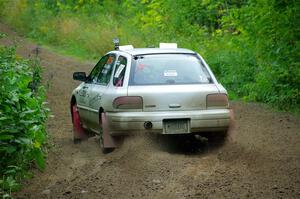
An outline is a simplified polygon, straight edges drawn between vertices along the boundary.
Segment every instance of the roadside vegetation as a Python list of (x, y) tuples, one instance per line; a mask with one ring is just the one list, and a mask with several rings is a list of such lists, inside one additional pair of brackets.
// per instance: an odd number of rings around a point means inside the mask
[[(49, 110), (45, 106), (45, 88), (39, 84), (41, 80), (40, 73), (40, 68), (38, 60), (26, 60), (16, 55), (15, 47), (8, 47), (0, 46), (0, 177), (0, 197), (9, 198), (11, 192), (19, 189), (21, 180), (31, 176), (29, 169), (36, 166), (40, 169), (43, 169), (45, 165), (44, 157), (45, 147), (47, 137), (45, 129), (45, 124)], [(5, 36), (1, 33), (1, 37)], [(31, 88), (27, 87), (31, 84)]]
[[(132, 44), (136, 47), (157, 47), (159, 42), (177, 42), (179, 47), (189, 48), (198, 52), (205, 58), (220, 82), (228, 89), (231, 99), (242, 99), (267, 103), (281, 110), (300, 112), (300, 51), (299, 44), (300, 22), (300, 2), (296, 0), (194, 0), (187, 1), (181, 0), (47, 0), (40, 1), (27, 0), (0, 0), (0, 20), (13, 28), (18, 32), (42, 45), (46, 45), (64, 53), (85, 59), (97, 59), (106, 52), (113, 49), (112, 38), (120, 37), (121, 45)], [(44, 168), (45, 145), (47, 139), (45, 124), (49, 110), (45, 107), (45, 88), (40, 85), (41, 77), (41, 70), (38, 60), (26, 60), (16, 55), (15, 47), (0, 47), (0, 196), (8, 197), (11, 192), (19, 189), (21, 180), (32, 175), (27, 170), (33, 167)], [(31, 81), (32, 88), (28, 88)]]
[(193, 0), (189, 1), (171, 0), (128, 0), (124, 1), (98, 0), (47, 0), (41, 1), (19, 0), (0, 0), (1, 19), (22, 34), (37, 41), (37, 42), (51, 46), (66, 53), (86, 59), (97, 59), (104, 53), (113, 48), (112, 41), (113, 37), (119, 37), (122, 44), (132, 44), (136, 47), (145, 47), (158, 46), (158, 42), (176, 42), (181, 47), (193, 49), (201, 54), (207, 61), (218, 78), (227, 88), (232, 99), (243, 98), (244, 100), (268, 103), (282, 110), (299, 111), (300, 103), (300, 70), (299, 59), (300, 5), (299, 1), (275, 0), (240, 0), (236, 1), (226, 0), (222, 1), (216, 0)]

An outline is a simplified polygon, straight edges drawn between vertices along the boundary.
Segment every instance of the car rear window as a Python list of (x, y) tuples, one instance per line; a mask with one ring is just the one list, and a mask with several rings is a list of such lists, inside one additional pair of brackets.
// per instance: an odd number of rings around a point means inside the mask
[(129, 85), (158, 85), (181, 84), (206, 84), (211, 82), (211, 78), (207, 70), (201, 61), (196, 55), (192, 54), (151, 54), (147, 55), (141, 55), (134, 58), (130, 76)]

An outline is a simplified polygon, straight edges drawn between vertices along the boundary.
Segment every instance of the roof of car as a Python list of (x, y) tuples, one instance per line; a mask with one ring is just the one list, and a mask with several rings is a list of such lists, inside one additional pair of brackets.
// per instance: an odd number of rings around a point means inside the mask
[(149, 48), (133, 48), (135, 49), (122, 50), (122, 51), (132, 55), (136, 55), (151, 54), (169, 53), (176, 53), (191, 54), (195, 54), (195, 52), (191, 50), (182, 48)]

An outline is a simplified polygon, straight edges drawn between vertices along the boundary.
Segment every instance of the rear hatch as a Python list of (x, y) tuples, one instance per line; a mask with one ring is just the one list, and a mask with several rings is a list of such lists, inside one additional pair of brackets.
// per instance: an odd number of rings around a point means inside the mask
[(213, 82), (211, 77), (207, 69), (200, 59), (196, 54), (186, 53), (180, 53), (174, 54), (155, 54), (139, 55), (134, 57), (130, 73), (128, 92), (128, 96), (141, 96), (143, 100), (143, 111), (161, 111), (184, 110), (199, 110), (206, 109), (206, 98), (207, 94), (219, 93), (219, 90)]
[(128, 96), (141, 96), (143, 100), (143, 111), (165, 111), (188, 110), (201, 110), (206, 109), (206, 98), (207, 94), (218, 93), (217, 87), (213, 84), (203, 84), (198, 85), (172, 85), (150, 86), (128, 86)]

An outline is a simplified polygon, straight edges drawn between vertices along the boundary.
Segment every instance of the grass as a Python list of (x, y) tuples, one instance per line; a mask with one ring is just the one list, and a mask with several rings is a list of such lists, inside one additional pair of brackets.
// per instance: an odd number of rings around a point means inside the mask
[[(299, 110), (300, 99), (299, 82), (300, 76), (297, 45), (293, 46), (295, 35), (293, 27), (294, 21), (288, 20), (288, 16), (293, 17), (297, 12), (297, 8), (282, 7), (282, 12), (277, 12), (276, 4), (272, 5), (273, 0), (264, 5), (248, 2), (240, 8), (224, 9), (224, 18), (215, 18), (214, 14), (204, 12), (207, 8), (195, 0), (191, 5), (183, 4), (179, 1), (164, 0), (135, 2), (131, 0), (117, 3), (115, 1), (103, 0), (101, 4), (97, 1), (55, 1), (62, 2), (59, 6), (52, 1), (34, 1), (18, 0), (12, 1), (0, 0), (0, 17), (18, 32), (23, 32), (24, 36), (56, 52), (82, 60), (97, 60), (105, 53), (113, 49), (112, 38), (120, 37), (121, 45), (132, 44), (136, 47), (158, 46), (158, 42), (177, 42), (179, 47), (188, 48), (200, 53), (208, 63), (218, 79), (228, 90), (231, 99), (242, 99), (248, 101), (258, 101), (271, 104), (284, 110)], [(208, 21), (214, 21), (221, 25), (218, 29), (209, 31), (202, 25), (193, 22), (200, 20), (199, 16)], [(264, 17), (266, 10), (270, 11), (268, 17)], [(217, 5), (221, 2), (210, 2), (211, 5)], [(226, 12), (233, 14), (232, 16), (226, 16)], [(286, 26), (286, 22), (290, 22), (290, 27)], [(286, 33), (289, 28), (289, 34), (278, 34)], [(274, 20), (281, 23), (273, 23)], [(198, 9), (202, 6), (204, 10)]]

